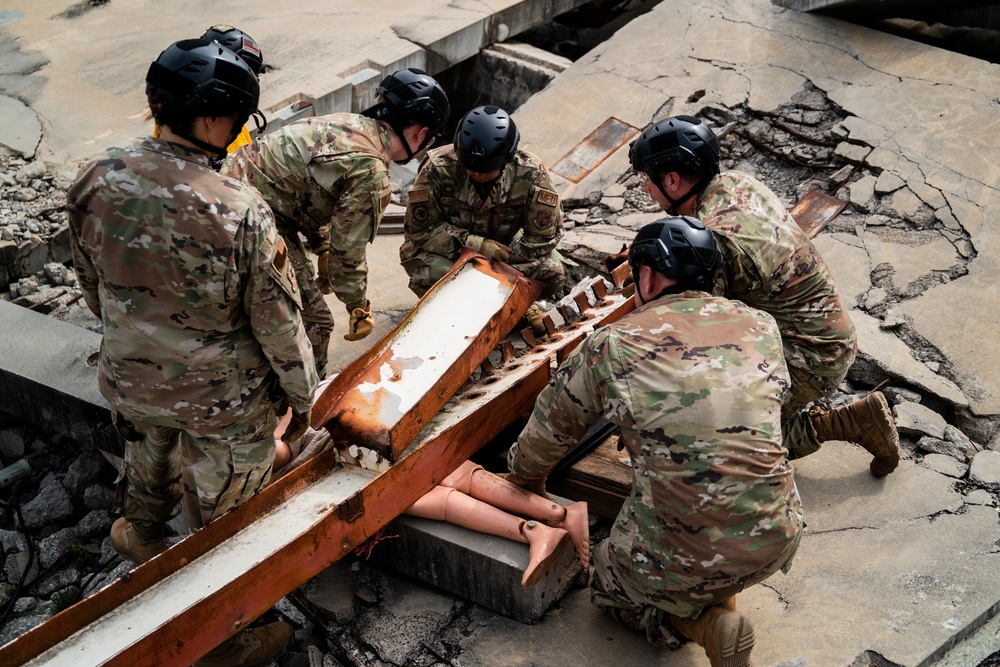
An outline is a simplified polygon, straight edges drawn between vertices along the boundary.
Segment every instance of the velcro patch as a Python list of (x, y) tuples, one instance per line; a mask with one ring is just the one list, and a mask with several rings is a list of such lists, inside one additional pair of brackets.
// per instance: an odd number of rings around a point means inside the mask
[(424, 202), (429, 201), (429, 189), (427, 188), (409, 189), (408, 198), (408, 202)]
[(557, 193), (551, 191), (539, 189), (535, 199), (540, 203), (544, 205), (553, 207), (557, 205), (559, 200)]
[(283, 239), (279, 235), (276, 251), (272, 263), (272, 267), (277, 275), (283, 275), (285, 272), (285, 268), (288, 260), (287, 253), (287, 248)]

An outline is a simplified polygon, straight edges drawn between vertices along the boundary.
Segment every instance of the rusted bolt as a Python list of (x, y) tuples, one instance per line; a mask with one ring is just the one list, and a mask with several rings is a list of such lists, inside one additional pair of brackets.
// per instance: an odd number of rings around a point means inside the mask
[(348, 540), (345, 539), (342, 543), (342, 551), (347, 552), (351, 550), (351, 546)]

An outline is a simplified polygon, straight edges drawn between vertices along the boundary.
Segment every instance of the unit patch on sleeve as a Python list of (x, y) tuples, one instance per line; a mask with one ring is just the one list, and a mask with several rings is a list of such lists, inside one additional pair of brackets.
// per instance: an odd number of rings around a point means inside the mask
[(539, 189), (535, 199), (540, 203), (544, 205), (553, 207), (557, 205), (559, 200), (557, 193), (550, 191)]

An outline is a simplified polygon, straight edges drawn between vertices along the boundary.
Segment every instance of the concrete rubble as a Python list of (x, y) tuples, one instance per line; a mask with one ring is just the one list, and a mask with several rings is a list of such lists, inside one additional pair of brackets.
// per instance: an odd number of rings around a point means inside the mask
[[(871, 478), (863, 450), (836, 442), (795, 464), (808, 527), (792, 570), (742, 594), (740, 603), (758, 628), (758, 665), (978, 665), (997, 650), (1000, 468), (1000, 366), (989, 343), (1000, 335), (997, 271), (1000, 237), (989, 217), (999, 203), (993, 134), (1000, 97), (998, 66), (827, 17), (800, 14), (761, 0), (664, 0), (572, 64), (519, 47), (549, 81), (514, 113), (525, 146), (554, 172), (566, 212), (564, 249), (587, 272), (597, 271), (602, 255), (620, 250), (640, 226), (660, 216), (627, 166), (627, 134), (669, 114), (703, 114), (720, 132), (728, 166), (757, 173), (791, 206), (810, 188), (834, 193), (851, 203), (816, 239), (859, 326), (860, 357), (835, 403), (879, 385), (889, 398), (905, 450), (900, 468), (884, 480)], [(5, 298), (100, 330), (76, 296), (72, 271), (60, 272), (69, 259), (59, 197), (75, 164), (102, 145), (127, 141), (144, 133), (140, 81), (151, 43), (188, 36), (191, 28), (220, 21), (197, 2), (164, 14), (146, 0), (121, 7), (94, 5), (74, 19), (51, 7), (43, 15), (30, 3), (17, 0), (0, 15), (0, 28), (19, 38), (15, 48), (0, 35), (6, 66), (0, 92), (27, 103), (45, 127), (39, 145), (26, 112), (0, 97), (0, 113), (21, 119), (0, 174), (0, 251), (26, 257)], [(692, 645), (664, 655), (596, 610), (580, 581), (537, 624), (525, 625), (356, 557), (343, 560), (278, 605), (276, 612), (296, 623), (296, 644), (280, 665), (296, 665), (504, 665), (707, 664)], [(369, 3), (363, 16), (343, 2), (322, 3), (328, 21), (310, 21), (313, 2), (269, 10), (268, 22), (258, 19), (260, 1), (229, 8), (225, 20), (252, 31), (275, 69), (264, 77), (265, 105), (275, 109), (300, 95), (311, 99), (317, 111), (357, 107), (382, 70), (414, 64), (437, 72), (506, 37), (515, 19), (478, 6), (419, 0), (403, 16), (391, 2)], [(17, 494), (36, 549), (26, 589), (0, 634), (0, 644), (29, 629), (72, 600), (129, 571), (107, 544), (114, 474), (91, 444), (80, 445), (0, 414), (0, 450), (7, 462), (26, 456), (35, 471), (32, 490)], [(334, 338), (330, 356), (340, 368), (385, 332), (416, 301), (395, 258), (400, 237), (379, 236), (369, 253), (377, 330), (364, 344)], [(30, 558), (11, 509), (0, 507), (0, 605), (5, 604)], [(581, 161), (580, 142), (612, 118), (625, 140)], [(118, 19), (145, 26), (153, 14), (163, 19), (143, 37), (112, 48)], [(566, 1), (533, 9), (535, 22), (575, 3)], [(28, 298), (45, 286), (66, 293), (38, 304)], [(323, 63), (302, 54), (323, 52)]]

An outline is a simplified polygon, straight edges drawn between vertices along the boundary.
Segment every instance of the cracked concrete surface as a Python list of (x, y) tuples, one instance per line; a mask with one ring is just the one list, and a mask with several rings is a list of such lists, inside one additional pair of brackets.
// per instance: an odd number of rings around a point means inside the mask
[[(916, 387), (960, 416), (968, 405), (967, 433), (984, 446), (994, 439), (1000, 411), (1000, 374), (991, 343), (1000, 333), (997, 286), (998, 235), (986, 216), (997, 204), (994, 135), (1000, 98), (997, 66), (835, 20), (785, 11), (765, 1), (665, 1), (577, 62), (516, 112), (526, 147), (553, 165), (606, 118), (613, 117), (640, 129), (664, 116), (716, 110), (726, 121), (779, 111), (815, 87), (843, 118), (829, 130), (837, 142), (834, 157), (858, 170), (838, 194), (852, 203), (816, 240), (850, 306), (859, 330), (860, 362), (856, 369), (874, 384), (887, 376)], [(866, 469), (867, 456), (857, 448), (829, 443), (817, 454), (795, 463), (809, 527), (792, 570), (740, 596), (758, 628), (758, 665), (822, 665), (879, 664), (930, 665), (965, 634), (996, 614), (997, 594), (992, 580), (1000, 558), (996, 504), (982, 506), (954, 476), (966, 474), (960, 460), (949, 466), (934, 456), (906, 460), (886, 481), (871, 479)], [(626, 146), (611, 154), (580, 182), (557, 181), (566, 196), (577, 201), (622, 185), (631, 188)], [(600, 231), (589, 225), (567, 235), (596, 248), (585, 235)], [(779, 191), (790, 207), (797, 199), (787, 187)], [(671, 665), (697, 664), (684, 658), (669, 657)], [(618, 240), (608, 233), (601, 243), (609, 247)]]
[[(845, 113), (838, 154), (878, 175), (872, 183), (850, 183), (851, 198), (863, 205), (877, 195), (902, 217), (927, 227), (902, 244), (888, 232), (869, 226), (860, 236), (874, 270), (882, 263), (894, 267), (887, 279), (900, 298), (896, 313), (909, 319), (915, 332), (947, 357), (975, 415), (1000, 415), (1000, 364), (982, 364), (982, 346), (1000, 333), (1000, 299), (994, 281), (999, 249), (997, 232), (984, 222), (998, 203), (994, 161), (994, 137), (1000, 105), (998, 66), (829, 18), (795, 13), (764, 1), (680, 2), (667, 0), (589, 54), (518, 111), (525, 144), (548, 164), (555, 163), (580, 140), (580, 127), (593, 127), (612, 116), (641, 129), (653, 120), (672, 114), (697, 113), (706, 108), (747, 108), (767, 112), (784, 105), (807, 84), (815, 86)], [(569, 196), (584, 196), (616, 182), (628, 170), (626, 146), (611, 155), (580, 183), (561, 182)]]

